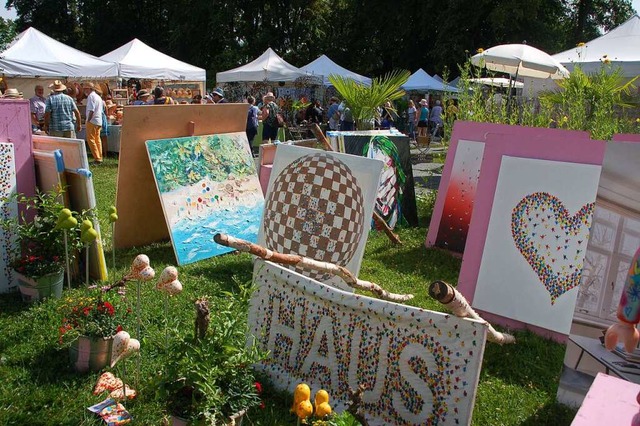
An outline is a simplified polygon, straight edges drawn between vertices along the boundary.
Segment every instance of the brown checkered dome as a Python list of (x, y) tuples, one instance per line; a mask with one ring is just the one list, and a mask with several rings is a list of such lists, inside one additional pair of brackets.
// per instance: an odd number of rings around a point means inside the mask
[[(325, 153), (317, 153), (304, 156), (293, 162), (281, 171), (274, 181), (271, 191), (267, 198), (265, 207), (266, 211), (264, 227), (266, 244), (269, 249), (286, 254), (297, 254), (320, 261), (330, 262), (343, 266), (347, 265), (353, 257), (363, 234), (365, 222), (362, 190), (349, 167), (337, 158)], [(298, 272), (317, 280), (322, 281), (329, 279), (330, 275), (298, 268), (293, 268)]]

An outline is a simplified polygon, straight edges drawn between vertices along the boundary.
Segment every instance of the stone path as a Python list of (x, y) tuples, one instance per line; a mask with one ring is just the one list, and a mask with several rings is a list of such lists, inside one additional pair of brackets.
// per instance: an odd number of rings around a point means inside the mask
[[(433, 144), (426, 153), (416, 148), (411, 148), (411, 156), (413, 167), (413, 173), (415, 184), (415, 189), (416, 195), (422, 195), (432, 190), (437, 190), (439, 185), (443, 167), (444, 155), (446, 155), (447, 147), (437, 144)], [(439, 156), (438, 162), (434, 162), (435, 156)]]

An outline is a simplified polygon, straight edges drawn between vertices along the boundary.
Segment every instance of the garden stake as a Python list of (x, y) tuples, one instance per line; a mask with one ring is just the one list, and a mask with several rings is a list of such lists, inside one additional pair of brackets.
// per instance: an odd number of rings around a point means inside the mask
[[(140, 305), (141, 291), (141, 284), (140, 279), (136, 280), (137, 286), (137, 309), (136, 307), (137, 315), (137, 338), (140, 342), (141, 336), (140, 338), (141, 330), (141, 309)], [(140, 368), (140, 357), (138, 357), (136, 361), (136, 388), (139, 389), (140, 383), (139, 384)]]
[(86, 258), (86, 271), (85, 275), (86, 277), (86, 286), (89, 286), (89, 245), (87, 245), (85, 246)]
[(66, 270), (67, 274), (68, 288), (70, 291), (71, 287), (71, 277), (69, 261), (68, 246), (68, 236), (67, 231), (68, 230), (64, 229), (64, 235), (65, 255)]
[(89, 248), (92, 243), (97, 239), (98, 235), (97, 231), (93, 227), (93, 223), (89, 220), (84, 220), (81, 225), (81, 241), (85, 244), (86, 254), (86, 285), (89, 286)]
[(118, 219), (117, 210), (115, 206), (111, 206), (109, 209), (109, 221), (111, 224), (111, 231), (112, 231), (111, 235), (112, 245), (112, 267), (115, 275), (115, 223)]
[(168, 299), (169, 295), (165, 293), (164, 296), (164, 307), (165, 337), (165, 349), (168, 349)]

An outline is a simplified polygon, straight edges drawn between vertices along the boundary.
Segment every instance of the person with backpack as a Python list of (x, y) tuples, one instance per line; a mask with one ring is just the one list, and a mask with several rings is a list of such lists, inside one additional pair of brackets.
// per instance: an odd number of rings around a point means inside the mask
[(279, 125), (277, 116), (279, 112), (279, 108), (274, 101), (275, 101), (275, 97), (272, 92), (268, 92), (263, 98), (263, 104), (262, 113), (263, 125), (262, 138), (263, 142), (273, 141), (277, 139)]
[(255, 98), (252, 96), (248, 96), (247, 101), (249, 104), (248, 114), (247, 118), (246, 131), (247, 138), (249, 142), (249, 146), (252, 147), (253, 138), (254, 139), (258, 132), (259, 120), (259, 115), (260, 111), (255, 105)]

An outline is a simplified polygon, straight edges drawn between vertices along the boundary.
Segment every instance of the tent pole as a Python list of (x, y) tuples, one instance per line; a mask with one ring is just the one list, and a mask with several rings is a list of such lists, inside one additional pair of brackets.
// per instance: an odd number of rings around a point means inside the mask
[[(507, 107), (507, 117), (510, 117), (512, 96), (511, 97), (512, 89), (512, 77), (510, 73), (508, 92)], [(519, 72), (519, 66), (516, 71), (515, 77), (513, 79), (513, 87), (515, 87), (515, 82), (517, 79)]]

